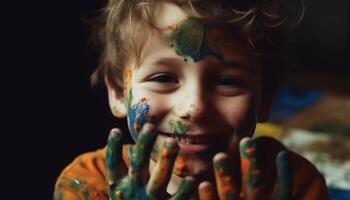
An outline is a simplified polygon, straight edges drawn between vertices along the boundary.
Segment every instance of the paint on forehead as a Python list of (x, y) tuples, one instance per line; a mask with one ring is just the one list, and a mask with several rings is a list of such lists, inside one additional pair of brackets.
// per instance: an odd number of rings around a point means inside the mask
[(170, 34), (166, 36), (166, 40), (170, 47), (174, 48), (177, 55), (184, 57), (191, 57), (195, 63), (199, 61), (208, 55), (212, 55), (216, 57), (222, 61), (222, 56), (219, 52), (215, 41), (215, 38), (209, 37), (209, 32), (213, 29), (209, 26), (204, 24), (198, 19), (190, 17), (180, 23)]
[(127, 116), (128, 126), (131, 135), (134, 140), (135, 141), (136, 141), (138, 134), (142, 127), (149, 119), (148, 113), (150, 109), (150, 105), (147, 103), (147, 99), (143, 97), (137, 102), (133, 104), (133, 98), (132, 89), (130, 89), (127, 102), (128, 118)]
[(186, 134), (191, 130), (191, 126), (187, 124), (184, 124), (182, 121), (178, 120), (170, 120), (169, 123), (170, 129), (172, 132), (173, 133), (181, 135), (185, 135)]

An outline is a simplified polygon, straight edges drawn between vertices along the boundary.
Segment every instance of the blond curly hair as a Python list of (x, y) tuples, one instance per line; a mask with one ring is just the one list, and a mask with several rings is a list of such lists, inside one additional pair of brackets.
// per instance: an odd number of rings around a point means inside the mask
[[(285, 48), (288, 35), (301, 20), (304, 12), (303, 2), (294, 0), (285, 1), (279, 0), (173, 0), (171, 1), (180, 6), (189, 16), (203, 20), (207, 20), (213, 23), (217, 22), (233, 28), (241, 33), (250, 43), (252, 48), (261, 55), (262, 59), (263, 73), (263, 89), (262, 98), (275, 93), (276, 89), (280, 86), (284, 76), (284, 62)], [(95, 84), (100, 80), (107, 78), (117, 92), (117, 95), (123, 95), (124, 85), (124, 68), (132, 58), (138, 64), (143, 45), (146, 41), (152, 27), (153, 28), (152, 20), (155, 7), (161, 0), (109, 0), (99, 18), (99, 25), (97, 29), (99, 45), (101, 49), (101, 53), (99, 65), (91, 77), (92, 83)], [(141, 30), (145, 32), (143, 42), (135, 42), (134, 32)], [(294, 6), (298, 3), (299, 6)]]

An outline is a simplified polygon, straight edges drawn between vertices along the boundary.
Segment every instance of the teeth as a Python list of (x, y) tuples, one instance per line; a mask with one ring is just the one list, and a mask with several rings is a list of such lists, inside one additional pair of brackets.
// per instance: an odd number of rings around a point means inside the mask
[(170, 135), (168, 135), (178, 141), (179, 143), (186, 144), (202, 144), (207, 142), (207, 138), (203, 137), (189, 137), (180, 135), (172, 134)]

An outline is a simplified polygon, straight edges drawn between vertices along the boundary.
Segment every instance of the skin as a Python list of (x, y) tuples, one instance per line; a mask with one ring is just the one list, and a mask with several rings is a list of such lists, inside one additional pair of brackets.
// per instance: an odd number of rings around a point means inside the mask
[[(129, 130), (136, 141), (136, 147), (139, 140), (138, 131), (146, 121), (152, 121), (157, 129), (157, 137), (152, 145), (140, 150), (132, 150), (131, 158), (138, 157), (130, 167), (128, 178), (120, 182), (122, 188), (137, 188), (129, 191), (114, 190), (114, 196), (136, 195), (135, 190), (142, 194), (146, 193), (145, 181), (148, 176), (144, 166), (146, 161), (152, 151), (152, 159), (158, 162), (169, 163), (161, 160), (162, 148), (169, 135), (182, 136), (186, 137), (204, 135), (208, 138), (205, 148), (196, 151), (194, 145), (188, 151), (178, 139), (179, 147), (172, 176), (183, 178), (190, 175), (201, 181), (217, 182), (223, 186), (218, 188), (205, 190), (202, 196), (212, 197), (211, 191), (215, 191), (221, 199), (229, 199), (238, 195), (241, 190), (247, 198), (256, 199), (260, 197), (260, 186), (259, 171), (255, 159), (255, 154), (239, 154), (240, 150), (238, 143), (243, 137), (252, 136), (257, 121), (261, 114), (261, 105), (267, 104), (261, 100), (261, 68), (259, 58), (251, 52), (250, 44), (238, 35), (227, 33), (224, 28), (212, 26), (201, 21), (194, 20), (188, 16), (176, 5), (169, 3), (158, 3), (162, 6), (156, 7), (154, 25), (157, 29), (152, 30), (151, 35), (143, 47), (139, 66), (132, 62), (127, 67), (129, 75), (125, 84), (127, 88), (123, 95), (112, 95), (118, 93), (108, 86), (111, 107), (122, 104), (127, 108), (124, 114), (128, 119)], [(228, 162), (218, 165), (212, 165), (212, 160), (217, 152), (229, 152), (229, 157), (238, 162), (233, 167), (238, 174), (230, 174), (226, 169), (230, 169)], [(170, 177), (169, 185), (182, 191), (187, 191), (188, 187), (184, 189)], [(235, 184), (242, 173), (244, 181), (241, 189), (239, 184)], [(241, 171), (237, 169), (241, 155), (244, 166)], [(129, 183), (133, 178), (139, 181)], [(229, 188), (222, 188), (226, 182)], [(146, 156), (136, 155), (139, 153), (144, 153)], [(186, 126), (191, 128), (182, 128)]]
[[(153, 145), (156, 137), (154, 126), (148, 123), (146, 123), (139, 134), (135, 145), (132, 149), (127, 176), (121, 172), (125, 171), (125, 167), (121, 158), (122, 147), (120, 130), (113, 129), (109, 135), (106, 154), (107, 174), (107, 180), (109, 184), (109, 195), (110, 199), (115, 200), (123, 199), (132, 200), (165, 199), (166, 194), (165, 187), (168, 183), (176, 155), (178, 151), (178, 145), (174, 140), (170, 139), (165, 142), (160, 152), (157, 164), (151, 175), (149, 177), (148, 168), (148, 163)], [(178, 200), (191, 196), (194, 189), (194, 179), (191, 177), (186, 177), (183, 181), (177, 193), (169, 199)]]

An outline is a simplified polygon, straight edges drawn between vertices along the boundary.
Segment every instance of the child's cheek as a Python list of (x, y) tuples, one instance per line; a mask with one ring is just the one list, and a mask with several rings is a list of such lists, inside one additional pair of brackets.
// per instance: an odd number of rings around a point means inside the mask
[(137, 138), (137, 136), (143, 125), (147, 122), (152, 120), (149, 114), (151, 107), (146, 97), (135, 97), (134, 99), (134, 94), (132, 88), (131, 88), (128, 95), (127, 100), (127, 115), (128, 127), (131, 135), (135, 142)]
[(244, 137), (245, 136), (251, 136), (254, 132), (256, 124), (257, 118), (257, 107), (255, 95), (249, 95), (235, 102), (232, 102), (231, 105), (233, 105), (232, 110), (231, 108), (226, 117), (227, 118), (230, 124), (234, 129), (237, 135)]
[(239, 130), (244, 130), (244, 132), (239, 134), (243, 134), (243, 136), (252, 136), (255, 130), (256, 125), (257, 121), (257, 105), (258, 99), (257, 101), (256, 95), (252, 94), (247, 102), (248, 102), (247, 110), (245, 112), (244, 118), (241, 122), (240, 127), (241, 125), (241, 129)]

